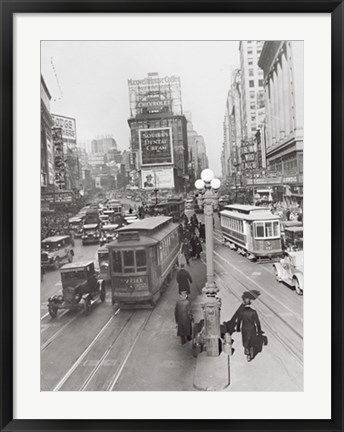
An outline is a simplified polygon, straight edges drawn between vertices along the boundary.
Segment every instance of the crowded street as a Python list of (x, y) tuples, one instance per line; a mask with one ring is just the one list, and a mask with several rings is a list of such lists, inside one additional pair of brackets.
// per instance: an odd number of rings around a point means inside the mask
[[(178, 296), (177, 280), (172, 279), (154, 310), (123, 310), (111, 305), (109, 289), (105, 303), (98, 303), (87, 317), (80, 311), (65, 311), (60, 313), (56, 319), (52, 319), (47, 312), (47, 298), (62, 290), (59, 271), (52, 270), (45, 273), (41, 288), (41, 352), (42, 390), (101, 391), (130, 390), (193, 390), (193, 378), (197, 360), (193, 355), (190, 344), (181, 345), (177, 337), (173, 309)], [(240, 304), (244, 292), (255, 292), (254, 306), (259, 315), (262, 327), (268, 342), (249, 369), (245, 363), (239, 333), (232, 333), (234, 353), (231, 359), (232, 382), (227, 391), (253, 391), (259, 389), (275, 391), (298, 391), (302, 390), (303, 338), (303, 299), (287, 286), (277, 282), (271, 264), (259, 264), (251, 262), (223, 244), (219, 221), (215, 214), (214, 238), (215, 242), (214, 255), (216, 282), (220, 290), (219, 295), (222, 299), (221, 322), (229, 321)], [(201, 296), (206, 276), (205, 257), (202, 251), (200, 260), (191, 259), (188, 268), (192, 276), (190, 299), (195, 322), (202, 320)], [(96, 260), (97, 245), (83, 246), (78, 238), (75, 242), (74, 261)], [(185, 213), (190, 218), (194, 211), (189, 210)], [(270, 380), (263, 379), (267, 372)], [(203, 215), (198, 215), (199, 219), (203, 220)]]
[[(144, 41), (138, 44), (127, 41), (43, 41), (41, 49), (41, 230), (40, 293), (41, 391), (250, 391), (304, 392), (304, 300), (303, 111), (303, 41), (232, 40), (210, 44), (201, 42), (162, 43), (172, 57), (154, 58), (156, 42)], [(195, 53), (203, 53), (197, 65), (193, 60)], [(215, 60), (204, 65), (205, 54)], [(84, 71), (78, 78), (72, 69)]]

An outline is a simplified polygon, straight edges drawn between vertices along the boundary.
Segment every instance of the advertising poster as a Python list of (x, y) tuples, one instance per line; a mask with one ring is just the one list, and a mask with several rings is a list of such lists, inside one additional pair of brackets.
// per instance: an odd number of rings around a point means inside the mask
[(63, 116), (54, 114), (51, 114), (52, 118), (54, 122), (53, 128), (61, 128), (63, 141), (70, 144), (76, 144), (76, 120), (73, 118)]
[(52, 135), (54, 147), (54, 152), (55, 156), (54, 160), (55, 176), (55, 184), (58, 189), (65, 189), (65, 167), (63, 147), (63, 143), (62, 132), (61, 128), (52, 128)]
[(158, 167), (160, 168), (148, 169), (141, 169), (141, 187), (144, 189), (148, 189), (152, 190), (156, 188), (159, 189), (174, 189), (174, 182), (173, 167)]
[(141, 161), (141, 166), (156, 165), (165, 164), (173, 164), (172, 137), (172, 132), (171, 128), (167, 127), (165, 128), (159, 128), (143, 129), (139, 130), (139, 137)]

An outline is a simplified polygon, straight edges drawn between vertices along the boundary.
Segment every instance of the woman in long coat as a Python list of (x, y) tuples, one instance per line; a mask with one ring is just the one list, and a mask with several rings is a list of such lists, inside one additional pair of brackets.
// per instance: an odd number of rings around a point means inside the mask
[(180, 295), (180, 299), (177, 302), (175, 308), (175, 319), (177, 326), (177, 336), (181, 336), (181, 343), (183, 344), (186, 342), (191, 340), (192, 336), (192, 314), (190, 301), (188, 300), (186, 292), (182, 292)]
[(257, 312), (250, 307), (251, 301), (249, 297), (243, 297), (243, 303), (244, 307), (240, 311), (238, 315), (237, 330), (241, 328), (242, 338), (242, 342), (244, 349), (244, 353), (247, 357), (247, 360), (250, 361), (254, 358), (254, 348), (256, 344), (257, 340), (257, 333), (261, 335), (261, 327)]

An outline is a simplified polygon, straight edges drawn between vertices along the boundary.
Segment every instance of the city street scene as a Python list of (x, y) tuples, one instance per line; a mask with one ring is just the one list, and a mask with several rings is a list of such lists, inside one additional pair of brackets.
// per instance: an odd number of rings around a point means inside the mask
[(303, 94), (303, 41), (41, 41), (41, 282), (40, 293), (41, 391), (254, 391), (303, 392), (303, 386)]

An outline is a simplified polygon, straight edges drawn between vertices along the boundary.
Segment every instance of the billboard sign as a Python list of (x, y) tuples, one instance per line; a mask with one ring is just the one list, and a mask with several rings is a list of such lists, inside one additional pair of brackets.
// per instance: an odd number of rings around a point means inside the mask
[(53, 128), (61, 128), (62, 132), (62, 137), (65, 142), (70, 143), (75, 143), (76, 145), (76, 120), (73, 118), (63, 116), (54, 114), (51, 114), (52, 118), (54, 122)]
[(162, 128), (139, 129), (139, 140), (141, 160), (141, 166), (173, 164), (173, 154), (172, 135), (172, 131), (170, 127)]
[(174, 180), (173, 167), (155, 167), (150, 169), (146, 168), (141, 170), (141, 188), (148, 190), (159, 189), (174, 189)]
[(55, 157), (54, 158), (55, 180), (55, 184), (58, 189), (65, 189), (65, 167), (63, 147), (62, 130), (61, 128), (52, 129), (52, 136), (54, 147), (54, 153)]
[(46, 206), (47, 206), (47, 203), (61, 203), (59, 204), (73, 203), (73, 192), (71, 191), (60, 191), (55, 193), (46, 193), (41, 195), (41, 205)]

